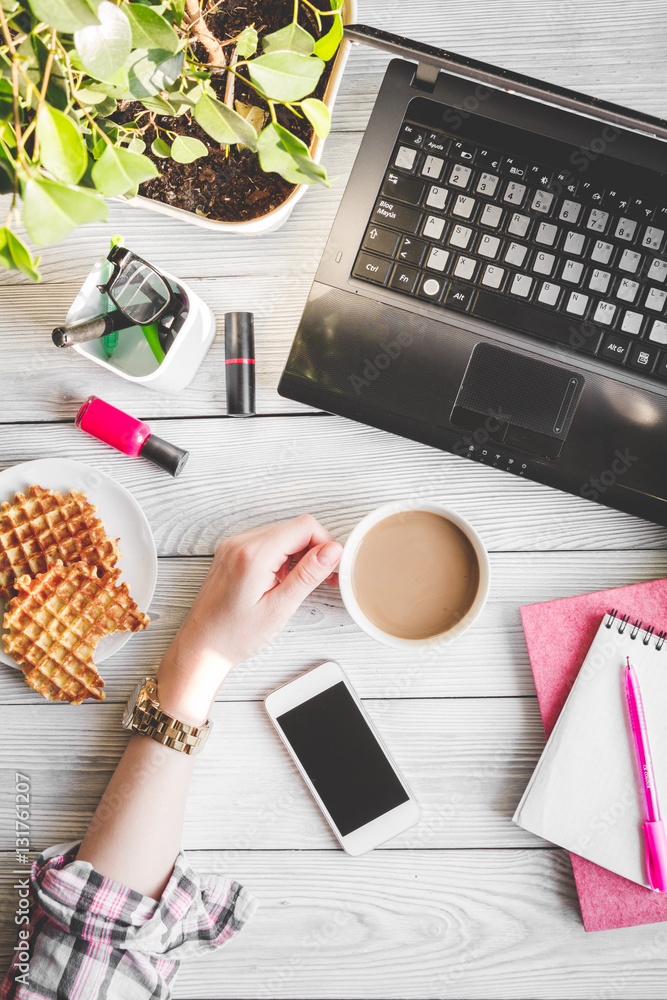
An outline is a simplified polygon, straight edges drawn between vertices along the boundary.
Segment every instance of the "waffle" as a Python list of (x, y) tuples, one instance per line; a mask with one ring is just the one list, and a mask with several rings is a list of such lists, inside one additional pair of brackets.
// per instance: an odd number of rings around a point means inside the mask
[(3, 624), (10, 633), (2, 636), (5, 649), (21, 667), (28, 684), (48, 700), (79, 704), (88, 697), (102, 701), (104, 683), (92, 660), (97, 643), (103, 636), (116, 631), (137, 631), (147, 628), (149, 617), (139, 611), (125, 584), (116, 585), (121, 571), (118, 567), (98, 577), (97, 568), (81, 561), (66, 565), (59, 561), (34, 579), (26, 574), (16, 581), (18, 595), (8, 603)]
[(33, 576), (44, 572), (59, 559), (66, 564), (82, 561), (96, 567), (103, 573), (113, 568), (119, 557), (118, 540), (109, 539), (94, 507), (83, 493), (72, 490), (67, 497), (55, 490), (46, 490), (37, 485), (30, 485), (27, 495), (17, 492), (14, 501), (0, 504), (0, 597), (7, 599), (12, 596), (18, 578), (26, 574)]

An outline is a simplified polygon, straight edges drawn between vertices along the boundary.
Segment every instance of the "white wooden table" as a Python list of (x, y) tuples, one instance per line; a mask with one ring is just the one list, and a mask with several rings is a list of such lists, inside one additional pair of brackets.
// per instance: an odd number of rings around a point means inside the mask
[[(263, 905), (240, 939), (208, 959), (184, 964), (174, 994), (184, 998), (592, 998), (667, 997), (667, 954), (665, 924), (586, 935), (582, 928), (568, 855), (511, 824), (511, 815), (545, 742), (519, 619), (519, 605), (667, 575), (667, 532), (656, 526), (280, 398), (277, 381), (387, 60), (375, 50), (352, 50), (324, 160), (337, 181), (330, 191), (310, 191), (282, 232), (259, 238), (225, 238), (115, 203), (106, 225), (90, 226), (43, 254), (43, 285), (0, 271), (0, 467), (51, 454), (93, 463), (130, 489), (148, 516), (161, 558), (151, 626), (105, 665), (107, 701), (75, 708), (41, 702), (8, 667), (0, 671), (2, 786), (2, 969), (15, 940), (13, 785), (16, 768), (32, 776), (32, 848), (79, 838), (126, 743), (120, 724), (122, 706), (137, 678), (154, 668), (186, 612), (220, 536), (308, 509), (342, 541), (362, 515), (389, 499), (411, 496), (442, 498), (478, 526), (491, 552), (493, 584), (490, 602), (476, 626), (432, 663), (383, 648), (359, 632), (330, 588), (318, 590), (270, 650), (236, 670), (220, 693), (210, 745), (196, 767), (183, 844), (199, 870), (229, 872), (251, 887)], [(506, 0), (502, 3), (462, 0), (361, 0), (359, 20), (664, 116), (667, 6), (663, 0)], [(173, 399), (131, 386), (79, 357), (53, 348), (48, 333), (63, 317), (93, 259), (103, 254), (114, 231), (140, 254), (191, 281), (221, 322), (225, 310), (250, 308), (256, 315), (258, 418), (244, 421), (226, 419), (222, 335), (189, 389)], [(268, 691), (324, 657), (341, 661), (414, 789), (423, 809), (422, 824), (371, 855), (353, 861), (341, 852), (270, 727), (260, 701)], [(72, 420), (81, 401), (92, 392), (151, 422), (156, 433), (192, 450), (189, 466), (177, 482), (141, 461), (125, 458), (75, 431)]]

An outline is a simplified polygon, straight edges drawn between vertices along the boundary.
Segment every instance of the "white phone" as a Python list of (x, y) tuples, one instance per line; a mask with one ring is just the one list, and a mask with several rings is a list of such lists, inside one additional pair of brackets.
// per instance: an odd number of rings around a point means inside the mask
[(341, 667), (332, 660), (311, 669), (267, 696), (264, 703), (269, 716), (338, 840), (349, 855), (357, 856), (369, 851), (416, 824), (420, 817), (419, 807), (379, 737)]

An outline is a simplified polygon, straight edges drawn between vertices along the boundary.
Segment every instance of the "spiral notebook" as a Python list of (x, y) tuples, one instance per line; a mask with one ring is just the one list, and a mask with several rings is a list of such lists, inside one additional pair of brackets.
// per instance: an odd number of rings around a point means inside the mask
[[(632, 626), (637, 619), (664, 624), (667, 617), (667, 579), (661, 579), (608, 590), (521, 607), (522, 621), (545, 733), (549, 737), (573, 688), (591, 646), (609, 609), (621, 606)], [(585, 930), (595, 931), (667, 920), (667, 894), (658, 894), (640, 884), (621, 876), (571, 851), (571, 859)], [(666, 647), (656, 653), (659, 662), (667, 665)], [(657, 643), (659, 632), (654, 630), (651, 642)], [(636, 639), (631, 648), (636, 649)]]

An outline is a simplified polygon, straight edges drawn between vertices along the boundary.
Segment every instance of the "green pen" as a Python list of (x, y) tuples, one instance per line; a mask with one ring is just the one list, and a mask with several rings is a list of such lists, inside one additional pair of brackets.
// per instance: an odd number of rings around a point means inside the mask
[(158, 363), (160, 364), (165, 360), (165, 355), (160, 344), (157, 324), (150, 324), (141, 328), (148, 343)]

